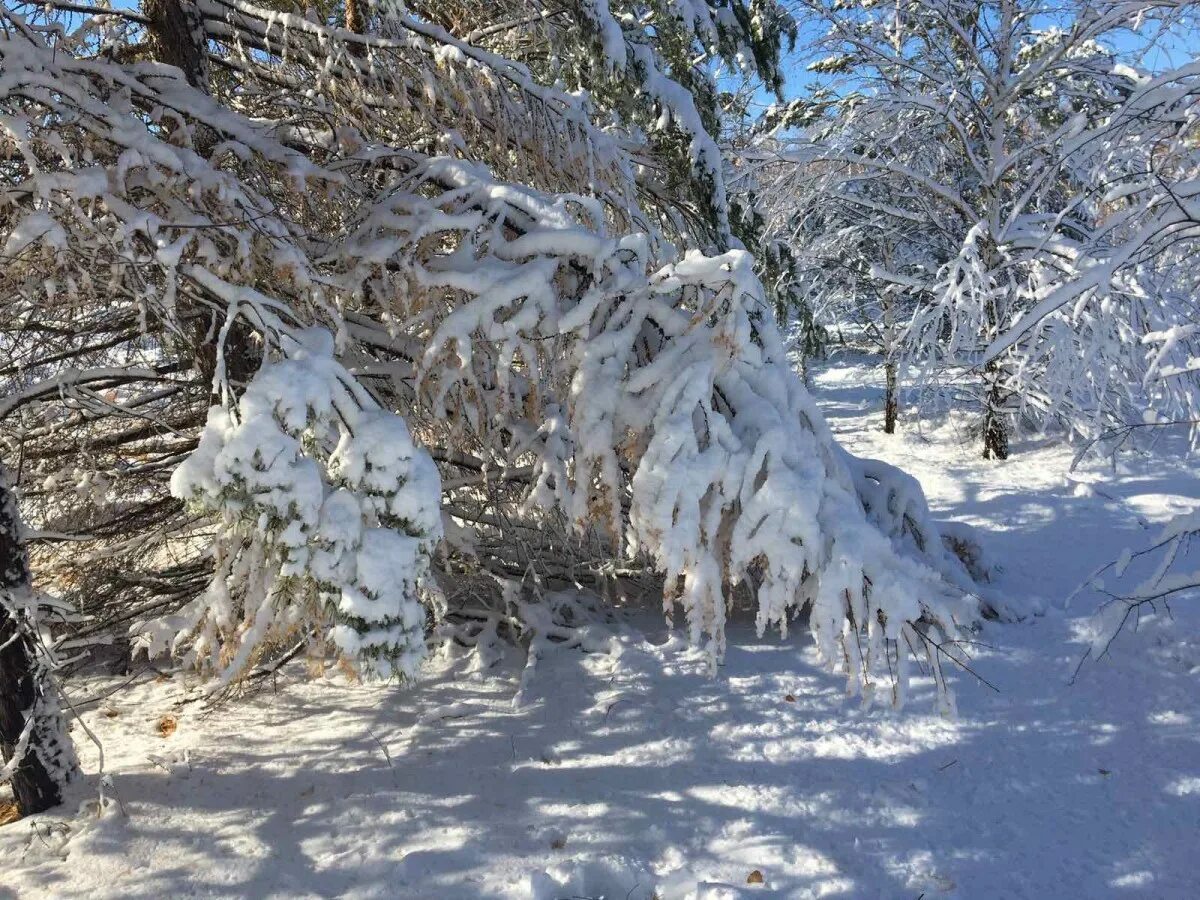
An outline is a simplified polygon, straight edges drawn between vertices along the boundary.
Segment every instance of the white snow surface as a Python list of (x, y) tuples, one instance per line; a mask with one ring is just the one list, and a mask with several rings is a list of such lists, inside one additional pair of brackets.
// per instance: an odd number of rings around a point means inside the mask
[[(177, 706), (190, 684), (146, 675), (129, 689), (80, 712), (105, 749), (103, 783), (96, 751), (77, 722), (72, 729), (89, 776), (70, 807), (0, 829), (0, 897), (126, 897), (673, 898), (810, 897), (929, 898), (1200, 897), (1196, 853), (1200, 824), (1200, 602), (1179, 598), (1174, 620), (1152, 615), (1070, 682), (1088, 642), (1088, 602), (1061, 602), (1095, 568), (1156, 537), (1163, 521), (1196, 508), (1200, 487), (1184, 460), (1163, 454), (1119, 463), (1115, 473), (1095, 463), (1067, 475), (1072, 448), (1026, 442), (1005, 464), (980, 460), (975, 440), (962, 444), (952, 428), (887, 437), (881, 433), (880, 370), (850, 358), (817, 372), (817, 395), (838, 437), (852, 452), (898, 465), (920, 479), (938, 516), (976, 526), (991, 558), (1002, 566), (992, 585), (1028, 616), (1019, 624), (986, 626), (972, 665), (997, 691), (959, 673), (956, 719), (938, 716), (929, 679), (914, 677), (905, 711), (864, 710), (844, 697), (845, 679), (821, 668), (806, 628), (756, 640), (751, 611), (731, 615), (725, 665), (710, 679), (707, 658), (665, 627), (653, 609), (627, 611), (606, 652), (545, 651), (515, 707), (522, 662), (515, 651), (488, 674), (472, 676), (470, 658), (432, 658), (416, 687), (351, 685), (335, 676), (310, 683), (293, 670), (257, 698), (203, 715), (199, 703)], [(118, 679), (93, 679), (69, 685), (75, 701), (110, 690)], [(178, 716), (178, 730), (163, 739), (154, 727), (164, 713)]]

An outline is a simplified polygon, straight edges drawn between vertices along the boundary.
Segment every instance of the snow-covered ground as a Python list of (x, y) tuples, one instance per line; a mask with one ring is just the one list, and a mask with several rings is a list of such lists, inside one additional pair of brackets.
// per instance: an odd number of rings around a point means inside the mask
[[(1131, 460), (1115, 473), (1091, 465), (1068, 477), (1069, 449), (1023, 445), (1008, 463), (985, 463), (947, 427), (932, 435), (880, 433), (878, 370), (836, 360), (817, 374), (819, 393), (835, 432), (852, 451), (896, 463), (921, 479), (938, 514), (979, 527), (991, 556), (1003, 565), (994, 586), (1018, 608), (1038, 612), (1017, 625), (988, 625), (973, 665), (995, 688), (957, 677), (958, 718), (937, 717), (929, 682), (918, 680), (905, 711), (865, 710), (844, 699), (842, 680), (819, 667), (806, 633), (758, 640), (746, 613), (730, 626), (727, 662), (716, 679), (652, 612), (632, 613), (608, 654), (558, 650), (541, 659), (520, 707), (511, 704), (521, 670), (517, 653), (486, 679), (468, 677), (466, 658), (433, 663), (423, 684), (407, 690), (281, 679), (276, 690), (204, 717), (195, 703), (176, 708), (185, 685), (148, 679), (83, 714), (102, 746), (109, 785), (81, 787), (90, 809), (0, 828), (0, 897), (330, 896), (427, 898), (940, 897), (1200, 897), (1200, 604), (1176, 603), (1174, 622), (1152, 617), (1069, 683), (1081, 654), (1080, 619), (1091, 606), (1061, 609), (1061, 600), (1098, 565), (1148, 540), (1154, 523), (1196, 504), (1200, 489), (1185, 461), (1162, 456)], [(97, 752), (78, 723), (73, 730), (90, 774), (99, 771)], [(112, 685), (98, 681), (72, 687), (80, 697)], [(159, 735), (159, 719), (177, 716), (174, 733)]]

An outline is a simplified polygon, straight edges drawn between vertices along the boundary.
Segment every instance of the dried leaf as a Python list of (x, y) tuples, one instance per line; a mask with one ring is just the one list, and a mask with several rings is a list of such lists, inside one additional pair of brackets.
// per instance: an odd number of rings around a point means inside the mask
[(177, 718), (171, 714), (165, 714), (158, 721), (155, 729), (157, 734), (163, 738), (169, 738), (177, 729), (178, 725)]
[(764, 874), (760, 870), (756, 869), (750, 872), (746, 880), (746, 884), (765, 884)]
[(17, 821), (22, 817), (18, 806), (15, 801), (0, 801), (0, 827)]

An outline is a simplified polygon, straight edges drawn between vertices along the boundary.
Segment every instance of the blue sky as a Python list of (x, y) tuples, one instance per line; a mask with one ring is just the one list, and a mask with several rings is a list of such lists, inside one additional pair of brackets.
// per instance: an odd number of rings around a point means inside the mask
[[(1178, 66), (1200, 54), (1200, 29), (1188, 30), (1180, 28), (1158, 41), (1141, 63), (1152, 71), (1163, 71)], [(796, 50), (786, 56), (784, 70), (787, 80), (785, 87), (785, 97), (790, 98), (803, 96), (810, 86), (822, 80), (820, 76), (807, 71), (806, 67), (813, 57), (808, 47), (821, 33), (810, 25), (803, 28), (797, 42)], [(1146, 45), (1149, 35), (1136, 35), (1128, 31), (1114, 33), (1107, 40), (1112, 49), (1122, 54), (1136, 53)], [(774, 99), (766, 92), (761, 92), (759, 101), (768, 105)]]

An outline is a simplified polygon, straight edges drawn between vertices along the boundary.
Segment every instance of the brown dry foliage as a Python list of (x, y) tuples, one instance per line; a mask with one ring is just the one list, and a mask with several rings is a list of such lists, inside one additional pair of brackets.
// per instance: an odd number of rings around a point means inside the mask
[(22, 816), (19, 808), (15, 801), (11, 800), (0, 801), (0, 827), (10, 824), (19, 820)]

